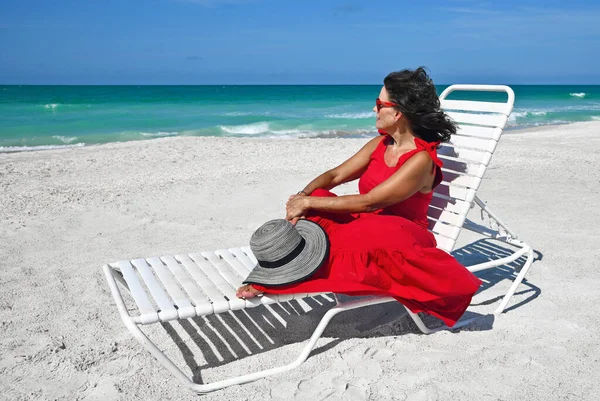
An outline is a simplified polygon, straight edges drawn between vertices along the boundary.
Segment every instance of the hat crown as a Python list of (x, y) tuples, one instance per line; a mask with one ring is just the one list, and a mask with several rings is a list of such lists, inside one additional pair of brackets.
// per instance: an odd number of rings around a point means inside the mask
[(293, 225), (289, 221), (282, 219), (275, 219), (267, 222), (254, 232), (250, 240), (250, 247), (252, 252), (257, 259), (268, 262), (275, 262), (284, 258), (294, 251), (303, 239), (303, 238)]

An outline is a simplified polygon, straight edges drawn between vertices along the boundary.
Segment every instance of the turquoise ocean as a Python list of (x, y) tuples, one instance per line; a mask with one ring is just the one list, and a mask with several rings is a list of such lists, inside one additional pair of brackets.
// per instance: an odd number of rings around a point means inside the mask
[[(62, 147), (68, 147), (175, 136), (259, 137), (294, 138), (334, 137), (349, 138), (375, 135), (375, 113), (371, 112), (381, 85), (333, 86), (63, 86), (14, 86), (0, 86), (0, 153)], [(508, 124), (508, 130), (585, 121), (600, 120), (600, 86), (535, 86), (515, 85), (516, 103)], [(506, 97), (472, 92), (462, 96), (461, 99), (500, 101)], [(437, 86), (439, 94), (446, 87)]]

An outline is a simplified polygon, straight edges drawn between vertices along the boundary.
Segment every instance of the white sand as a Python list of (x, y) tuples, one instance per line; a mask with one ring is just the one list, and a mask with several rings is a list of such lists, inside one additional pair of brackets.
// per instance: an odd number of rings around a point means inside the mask
[[(172, 138), (61, 150), (0, 155), (0, 399), (199, 400), (164, 369), (129, 335), (118, 315), (101, 270), (102, 264), (122, 259), (245, 245), (253, 230), (268, 219), (282, 217), (284, 201), (317, 174), (345, 159), (361, 147), (365, 140), (269, 140), (198, 138)], [(503, 138), (479, 193), (505, 222), (540, 253), (513, 304), (519, 304), (494, 321), (487, 318), (463, 331), (421, 335), (398, 304), (386, 304), (337, 316), (309, 360), (292, 372), (202, 396), (203, 400), (339, 399), (406, 400), (445, 399), (509, 400), (596, 399), (600, 386), (599, 288), (600, 194), (598, 175), (600, 140), (600, 123), (583, 123), (524, 133), (509, 132)], [(288, 306), (274, 309), (288, 329), (266, 308), (255, 308), (251, 313), (265, 333), (251, 329), (262, 349), (241, 331), (240, 338), (252, 355), (224, 329), (224, 322), (234, 328), (237, 323), (230, 317), (149, 326), (144, 330), (171, 354), (188, 373), (191, 366), (204, 368), (195, 373), (206, 380), (290, 361), (328, 306), (305, 313)], [(495, 306), (486, 304), (508, 288), (507, 279), (477, 294), (469, 313), (488, 313)], [(475, 238), (463, 234), (460, 246), (468, 246)], [(209, 325), (224, 336), (229, 348), (222, 343)], [(353, 191), (350, 184), (338, 192)]]

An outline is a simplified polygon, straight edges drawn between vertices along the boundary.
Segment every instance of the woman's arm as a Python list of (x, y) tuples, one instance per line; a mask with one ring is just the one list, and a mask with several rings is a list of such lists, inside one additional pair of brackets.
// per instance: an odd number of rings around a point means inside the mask
[(302, 196), (296, 197), (288, 202), (286, 219), (290, 220), (305, 215), (308, 210), (326, 211), (336, 213), (347, 213), (368, 212), (383, 208), (400, 202), (408, 198), (427, 185), (431, 178), (433, 161), (427, 152), (419, 152), (413, 156), (389, 178), (374, 188), (368, 194), (358, 195), (350, 195), (334, 197), (314, 197)]
[(316, 189), (320, 188), (329, 190), (339, 185), (359, 178), (368, 166), (371, 155), (383, 137), (379, 136), (372, 139), (366, 144), (354, 155), (340, 165), (320, 175), (309, 183), (302, 191), (305, 195), (309, 195)]

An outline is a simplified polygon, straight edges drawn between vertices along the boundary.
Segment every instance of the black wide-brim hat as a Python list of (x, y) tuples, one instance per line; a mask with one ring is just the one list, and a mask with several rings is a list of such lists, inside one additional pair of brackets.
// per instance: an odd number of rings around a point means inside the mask
[(250, 240), (250, 247), (258, 262), (243, 284), (256, 284), (270, 286), (279, 286), (303, 281), (309, 277), (322, 266), (329, 254), (329, 241), (326, 233), (319, 225), (309, 220), (304, 219), (298, 220), (295, 226), (285, 219), (276, 219), (268, 222), (255, 231)]

